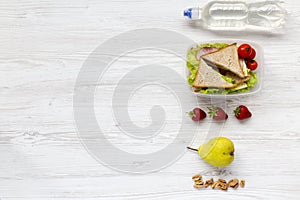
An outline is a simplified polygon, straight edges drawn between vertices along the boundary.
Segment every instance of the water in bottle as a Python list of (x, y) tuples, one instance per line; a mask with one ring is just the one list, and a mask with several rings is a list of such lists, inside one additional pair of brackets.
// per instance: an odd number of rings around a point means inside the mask
[(184, 15), (189, 19), (199, 21), (201, 22), (204, 28), (215, 30), (241, 30), (245, 29), (264, 30), (274, 30), (282, 28), (284, 25), (287, 11), (282, 6), (283, 2), (271, 0), (272, 1), (264, 1), (252, 3), (246, 3), (242, 1), (227, 1), (213, 1), (209, 3), (202, 8), (191, 8), (184, 11)]

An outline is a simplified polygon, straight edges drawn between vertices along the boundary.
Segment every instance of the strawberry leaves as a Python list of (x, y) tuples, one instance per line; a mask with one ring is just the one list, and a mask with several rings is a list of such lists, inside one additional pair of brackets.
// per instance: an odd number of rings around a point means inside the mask
[(227, 120), (228, 119), (228, 115), (226, 113), (222, 108), (218, 107), (217, 107), (211, 106), (213, 107), (208, 107), (209, 111), (208, 113), (210, 116), (211, 117), (215, 120), (219, 121), (223, 120)]

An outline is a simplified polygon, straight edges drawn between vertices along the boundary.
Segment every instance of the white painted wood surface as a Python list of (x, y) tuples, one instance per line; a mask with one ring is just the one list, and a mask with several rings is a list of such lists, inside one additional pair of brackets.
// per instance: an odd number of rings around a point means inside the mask
[[(0, 5), (0, 118), (0, 199), (7, 199), (163, 199), (300, 199), (300, 157), (300, 126), (299, 122), (300, 102), (299, 88), (300, 78), (300, 14), (300, 2), (295, 0), (287, 1), (289, 16), (285, 34), (278, 36), (255, 34), (244, 35), (215, 33), (190, 27), (182, 18), (181, 13), (184, 8), (196, 5), (201, 1), (171, 0), (167, 1), (151, 0), (138, 1), (92, 0), (42, 0), (7, 1), (1, 0)], [(82, 64), (91, 52), (104, 41), (118, 34), (137, 28), (163, 28), (176, 31), (197, 41), (232, 38), (252, 40), (263, 45), (265, 52), (265, 78), (263, 90), (257, 96), (228, 100), (228, 112), (241, 103), (248, 105), (254, 114), (253, 118), (246, 123), (241, 124), (232, 117), (226, 122), (222, 133), (234, 141), (237, 153), (234, 163), (221, 175), (198, 158), (195, 154), (188, 152), (172, 165), (155, 173), (140, 175), (133, 175), (117, 172), (105, 167), (99, 163), (87, 152), (78, 139), (73, 117), (72, 102), (75, 81)], [(208, 190), (198, 191), (193, 188), (191, 178), (195, 173), (201, 173), (207, 177), (221, 177), (227, 179), (231, 177), (245, 178), (246, 188), (227, 192)], [(136, 149), (147, 152), (162, 148), (174, 136), (170, 133), (169, 137), (162, 137), (151, 145), (136, 143), (132, 144), (130, 139), (116, 140), (117, 146), (134, 151)], [(136, 113), (140, 118), (132, 118), (137, 124), (144, 125), (149, 122), (149, 104), (144, 104), (137, 97), (132, 107), (133, 117)], [(193, 145), (198, 146), (202, 136), (197, 135)], [(98, 120), (105, 120), (108, 115), (102, 113)], [(205, 132), (210, 121), (202, 124)], [(176, 125), (176, 121), (171, 122), (171, 127)], [(162, 104), (168, 102), (162, 97)], [(107, 85), (108, 91), (114, 87)], [(196, 105), (191, 102), (191, 108)], [(104, 105), (100, 103), (99, 108)]]

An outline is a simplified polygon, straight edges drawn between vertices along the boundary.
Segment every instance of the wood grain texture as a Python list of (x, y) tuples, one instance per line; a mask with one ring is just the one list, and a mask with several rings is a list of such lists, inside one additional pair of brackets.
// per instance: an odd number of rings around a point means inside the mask
[[(300, 177), (300, 126), (299, 122), (300, 102), (299, 86), (300, 80), (300, 38), (300, 2), (293, 0), (286, 1), (289, 15), (286, 33), (282, 35), (244, 34), (230, 34), (216, 33), (191, 27), (182, 18), (181, 14), (183, 9), (191, 6), (198, 5), (199, 1), (120, 0), (64, 0), (40, 0), (8, 1), (0, 0), (0, 7), (0, 139), (0, 198), (4, 200), (9, 199), (131, 199), (258, 199), (299, 199)], [(222, 134), (232, 139), (236, 146), (236, 157), (233, 164), (220, 173), (200, 160), (195, 154), (188, 152), (172, 165), (157, 172), (143, 175), (133, 175), (117, 172), (100, 164), (83, 147), (77, 135), (73, 114), (73, 94), (76, 78), (82, 65), (92, 51), (103, 42), (123, 32), (138, 28), (163, 28), (176, 31), (197, 41), (232, 38), (251, 40), (263, 45), (265, 53), (265, 73), (263, 90), (255, 96), (236, 98), (227, 101), (226, 109), (231, 116), (222, 129)], [(97, 119), (107, 123), (104, 127), (106, 136), (120, 148), (130, 151), (140, 151), (145, 153), (161, 149), (175, 137), (179, 114), (175, 113), (168, 122), (165, 135), (144, 142), (119, 135), (116, 122), (112, 120), (111, 111), (107, 104), (119, 78), (131, 68), (133, 59), (151, 63), (154, 58), (156, 63), (170, 64), (178, 73), (184, 73), (183, 62), (166, 54), (147, 51), (125, 55), (117, 62), (117, 69), (106, 75), (105, 87), (98, 87), (96, 94), (107, 94), (106, 98), (99, 98), (96, 105), (98, 109)], [(132, 121), (142, 127), (150, 123), (149, 110), (157, 100), (169, 110), (179, 108), (175, 101), (171, 101), (161, 94), (151, 101), (156, 89), (152, 89), (152, 93), (139, 92), (130, 105)], [(197, 173), (202, 173), (205, 177), (224, 178), (238, 177), (246, 179), (246, 188), (227, 192), (208, 190), (198, 191), (193, 188), (191, 177)], [(230, 113), (238, 104), (247, 104), (255, 116), (246, 123), (239, 123)], [(208, 120), (202, 123), (192, 145), (199, 146), (213, 121)], [(202, 107), (210, 104), (209, 100), (198, 99)], [(190, 102), (190, 107), (196, 106), (198, 102)], [(150, 99), (147, 103), (141, 99)], [(191, 129), (196, 127), (191, 123)]]

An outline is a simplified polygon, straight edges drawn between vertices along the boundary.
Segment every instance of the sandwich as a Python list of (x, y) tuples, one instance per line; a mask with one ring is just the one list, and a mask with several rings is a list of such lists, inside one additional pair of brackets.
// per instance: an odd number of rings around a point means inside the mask
[(222, 48), (217, 51), (212, 52), (202, 56), (202, 60), (203, 59), (211, 65), (212, 65), (219, 68), (230, 71), (235, 74), (241, 78), (245, 78), (246, 76), (240, 63), (237, 48), (238, 50), (237, 45), (238, 44), (234, 43), (226, 47)]
[(201, 58), (200, 59), (199, 65), (195, 80), (193, 84), (194, 87), (199, 88), (233, 88), (234, 86), (235, 85), (225, 80), (219, 72), (215, 69), (210, 66)]
[[(213, 44), (203, 44), (189, 50), (188, 53), (187, 67), (189, 68), (190, 72), (190, 76), (188, 77), (188, 81), (195, 89), (195, 91), (200, 92), (206, 94), (227, 94), (245, 92), (249, 92), (251, 87), (255, 87), (254, 86), (257, 82), (256, 73), (251, 71), (248, 69), (244, 60), (239, 58), (237, 47), (236, 43), (230, 45), (223, 43), (217, 43)], [(205, 54), (203, 54), (203, 50), (205, 47)], [(207, 51), (211, 49), (211, 52), (207, 52)]]

